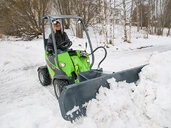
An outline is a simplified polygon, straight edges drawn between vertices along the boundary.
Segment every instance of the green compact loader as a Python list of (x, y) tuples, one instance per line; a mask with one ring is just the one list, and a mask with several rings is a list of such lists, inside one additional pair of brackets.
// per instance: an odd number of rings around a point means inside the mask
[[(136, 82), (139, 78), (138, 74), (145, 65), (134, 68), (118, 72), (114, 72), (110, 74), (104, 73), (104, 72), (100, 65), (106, 57), (107, 53), (106, 49), (103, 47), (98, 47), (94, 50), (93, 50), (90, 38), (86, 27), (81, 17), (75, 16), (67, 16), (46, 16), (42, 18), (43, 37), (44, 43), (45, 55), (46, 65), (38, 68), (38, 75), (41, 85), (46, 86), (52, 84), (54, 87), (54, 91), (59, 103), (61, 114), (65, 120), (72, 121), (81, 116), (86, 116), (86, 103), (92, 99), (96, 97), (96, 93), (98, 93), (98, 90), (101, 86), (109, 88), (109, 84), (106, 80), (114, 77), (118, 83), (118, 81), (125, 81), (129, 83)], [(90, 49), (90, 53), (87, 53), (86, 50), (76, 50), (70, 49), (65, 52), (58, 54), (57, 49), (54, 32), (53, 31), (52, 22), (55, 20), (62, 20), (62, 28), (64, 32), (64, 24), (65, 20), (69, 20), (74, 18), (80, 25), (81, 23), (87, 37)], [(54, 53), (49, 53), (46, 49), (47, 42), (48, 40), (45, 36), (45, 23), (49, 22), (50, 28), (52, 35), (53, 44), (54, 48)], [(104, 49), (104, 56), (98, 65), (98, 69), (92, 69), (94, 62), (94, 52), (99, 48)], [(67, 42), (62, 42), (61, 45), (65, 44)], [(89, 61), (91, 56), (91, 62)]]

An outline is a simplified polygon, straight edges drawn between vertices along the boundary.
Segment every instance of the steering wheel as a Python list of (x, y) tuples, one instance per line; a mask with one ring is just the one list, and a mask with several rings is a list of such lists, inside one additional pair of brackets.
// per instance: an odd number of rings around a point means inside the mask
[(57, 47), (59, 47), (63, 45), (65, 45), (69, 42), (68, 41), (64, 41), (60, 43), (60, 45), (59, 43)]
[(58, 48), (65, 49), (69, 48), (72, 44), (73, 43), (69, 40), (67, 40), (62, 42), (56, 47)]

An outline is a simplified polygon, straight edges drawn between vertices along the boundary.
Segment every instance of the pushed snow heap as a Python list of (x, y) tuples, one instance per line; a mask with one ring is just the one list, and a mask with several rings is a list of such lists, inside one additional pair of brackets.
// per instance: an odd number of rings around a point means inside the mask
[(115, 82), (115, 79), (109, 79), (110, 87), (111, 89), (104, 88), (100, 88), (99, 93), (96, 97), (97, 98), (92, 100), (88, 103), (87, 110), (87, 116), (77, 121), (79, 127), (100, 128), (104, 128), (104, 127), (108, 128), (112, 127), (123, 128), (127, 127), (128, 128), (136, 127), (141, 128), (156, 128), (171, 127), (171, 68), (171, 51), (165, 52), (160, 54), (156, 54), (151, 57), (149, 61), (149, 65), (145, 66), (140, 74), (140, 80), (135, 84), (129, 84), (125, 82), (118, 82), (120, 83)]

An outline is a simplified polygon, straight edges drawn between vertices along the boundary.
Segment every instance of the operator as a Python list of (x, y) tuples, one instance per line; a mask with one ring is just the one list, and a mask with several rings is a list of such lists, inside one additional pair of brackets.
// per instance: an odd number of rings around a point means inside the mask
[[(68, 48), (72, 45), (72, 43), (68, 37), (66, 33), (61, 30), (61, 25), (59, 21), (56, 20), (52, 22), (53, 24), (53, 30), (56, 42), (57, 49), (57, 53), (59, 54), (63, 52), (66, 52)], [(52, 38), (52, 32), (49, 36), (47, 44), (47, 51), (50, 53), (54, 52), (54, 50)]]

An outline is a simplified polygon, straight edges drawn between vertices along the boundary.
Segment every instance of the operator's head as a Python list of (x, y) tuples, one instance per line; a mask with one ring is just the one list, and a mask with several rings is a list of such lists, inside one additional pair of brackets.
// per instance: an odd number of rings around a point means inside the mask
[(61, 30), (61, 25), (59, 21), (55, 20), (54, 22), (53, 20), (53, 28), (55, 33), (57, 32), (55, 31)]

